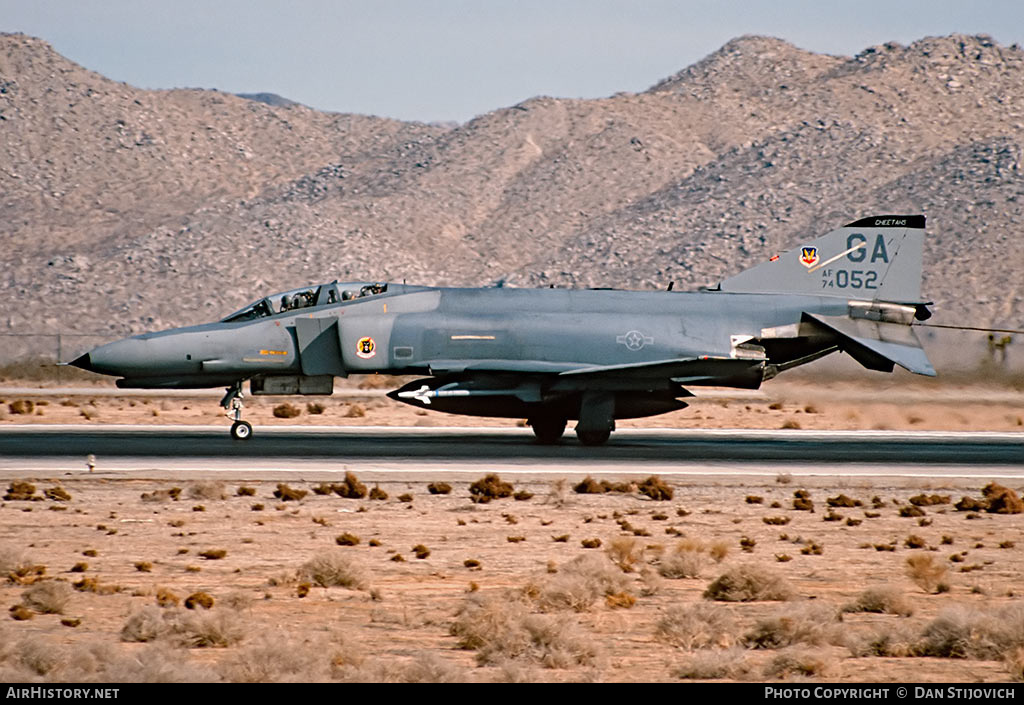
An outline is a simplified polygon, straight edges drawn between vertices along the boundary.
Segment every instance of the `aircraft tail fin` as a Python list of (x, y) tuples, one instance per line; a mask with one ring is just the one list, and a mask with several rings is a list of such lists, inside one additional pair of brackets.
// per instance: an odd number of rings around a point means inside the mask
[(721, 282), (719, 290), (727, 292), (750, 293), (806, 294), (913, 304), (921, 303), (922, 256), (925, 224), (925, 215), (887, 215), (864, 218), (773, 257), (769, 260)]

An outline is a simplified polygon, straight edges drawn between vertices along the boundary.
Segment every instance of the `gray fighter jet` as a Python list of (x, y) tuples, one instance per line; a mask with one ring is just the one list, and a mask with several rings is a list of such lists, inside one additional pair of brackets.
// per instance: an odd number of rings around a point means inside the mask
[(242, 392), (245, 379), (254, 395), (331, 395), (335, 378), (353, 374), (424, 375), (388, 395), (393, 399), (426, 409), (460, 414), (527, 419), (540, 443), (557, 443), (570, 419), (582, 444), (599, 445), (608, 440), (617, 419), (651, 416), (687, 407), (688, 387), (707, 385), (754, 389), (781, 372), (841, 350), (869, 369), (891, 372), (896, 364), (916, 374), (935, 375), (911, 324), (931, 316), (920, 290), (925, 217), (914, 215), (867, 217), (798, 246), (700, 292), (491, 288), (439, 288), (391, 283), (333, 282), (264, 297), (218, 322), (135, 336), (94, 349), (69, 364), (118, 377), (118, 388), (228, 388), (222, 404), (234, 421), (230, 434), (237, 439), (250, 438), (253, 427), (242, 419)]

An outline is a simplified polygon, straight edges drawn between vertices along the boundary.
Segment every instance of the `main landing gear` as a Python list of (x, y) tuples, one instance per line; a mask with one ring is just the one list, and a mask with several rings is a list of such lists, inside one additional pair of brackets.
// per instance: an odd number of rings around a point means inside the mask
[(247, 440), (252, 436), (253, 430), (251, 424), (242, 420), (243, 396), (241, 380), (227, 389), (224, 397), (221, 401), (221, 405), (226, 411), (225, 415), (234, 421), (230, 430), (231, 437), (238, 440)]

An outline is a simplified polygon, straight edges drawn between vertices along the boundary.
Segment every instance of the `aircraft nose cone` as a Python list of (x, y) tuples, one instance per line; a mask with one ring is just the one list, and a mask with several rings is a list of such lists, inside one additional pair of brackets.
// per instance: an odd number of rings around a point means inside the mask
[(94, 349), (75, 360), (71, 364), (96, 373), (126, 376), (136, 374), (148, 366), (147, 346), (141, 341), (133, 338), (129, 338), (104, 345)]
[(96, 371), (92, 365), (91, 359), (89, 353), (85, 353), (69, 363), (68, 364), (90, 372), (94, 372)]

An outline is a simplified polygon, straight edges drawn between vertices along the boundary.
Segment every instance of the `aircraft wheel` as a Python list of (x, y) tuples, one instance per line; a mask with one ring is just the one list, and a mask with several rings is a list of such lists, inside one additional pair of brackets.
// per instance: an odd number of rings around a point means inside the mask
[(539, 443), (545, 445), (556, 444), (563, 434), (566, 426), (566, 419), (562, 418), (539, 418), (537, 419), (530, 419), (529, 423)]
[(237, 440), (248, 440), (251, 436), (253, 431), (250, 423), (243, 421), (235, 421), (230, 429), (230, 433), (233, 438)]
[(583, 431), (577, 430), (577, 437), (582, 444), (588, 446), (597, 446), (606, 443), (610, 437), (611, 431), (607, 430), (603, 431)]

